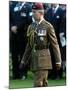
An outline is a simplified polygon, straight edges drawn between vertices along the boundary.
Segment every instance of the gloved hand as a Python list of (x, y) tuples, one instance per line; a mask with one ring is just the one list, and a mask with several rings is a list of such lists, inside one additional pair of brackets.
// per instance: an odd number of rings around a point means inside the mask
[(60, 70), (61, 66), (61, 64), (56, 64), (56, 69), (59, 70)]
[(16, 34), (17, 32), (17, 26), (12, 26), (11, 29), (12, 32)]

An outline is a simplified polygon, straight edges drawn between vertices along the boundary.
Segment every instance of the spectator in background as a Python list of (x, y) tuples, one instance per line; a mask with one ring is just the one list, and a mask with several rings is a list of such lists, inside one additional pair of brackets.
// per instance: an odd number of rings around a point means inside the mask
[(11, 4), (10, 11), (10, 46), (12, 58), (12, 67), (13, 67), (12, 71), (13, 75), (13, 79), (18, 79), (22, 78), (22, 76), (28, 77), (27, 76), (27, 72), (28, 68), (26, 65), (27, 69), (26, 67), (21, 73), (21, 70), (19, 68), (20, 61), (24, 52), (26, 45), (27, 42), (26, 33), (28, 26), (32, 21), (32, 9), (30, 4), (25, 2), (20, 2), (12, 1), (13, 4)]
[[(59, 38), (60, 30), (60, 26), (62, 18), (63, 12), (63, 11), (59, 6), (58, 4), (51, 4), (51, 9), (50, 7), (45, 15), (45, 19), (48, 21), (54, 26), (55, 30), (55, 31), (59, 45), (60, 47), (60, 36)], [(60, 79), (61, 78), (60, 73), (60, 71), (57, 71), (56, 73), (56, 68), (54, 64), (55, 63), (54, 58), (54, 54), (50, 45), (50, 49), (52, 57), (51, 56), (52, 59), (53, 69), (50, 74), (50, 77), (53, 79)]]
[(45, 15), (50, 7), (49, 4), (45, 3), (43, 3), (44, 9), (44, 17), (45, 19)]
[(59, 33), (61, 34), (59, 34), (60, 40), (60, 47), (62, 59), (62, 68), (60, 73), (60, 75), (62, 71), (62, 75), (64, 71), (65, 73), (66, 65), (66, 5), (64, 4), (60, 4), (60, 7), (63, 11), (63, 15), (62, 16), (60, 25), (60, 29)]
[[(9, 14), (10, 15), (9, 22), (10, 22), (10, 52), (11, 52), (11, 56), (12, 56), (12, 74), (13, 74), (13, 79), (18, 79), (19, 77), (21, 75), (19, 74), (19, 68), (18, 69), (19, 61), (18, 61), (17, 52), (19, 51), (17, 50), (18, 47), (17, 47), (17, 30), (16, 30), (16, 26), (14, 26), (14, 7), (16, 6), (17, 3), (19, 2), (13, 2), (13, 1), (11, 1), (9, 2), (9, 6), (10, 8), (9, 8), (9, 11), (10, 13)], [(13, 27), (14, 26), (14, 27)]]

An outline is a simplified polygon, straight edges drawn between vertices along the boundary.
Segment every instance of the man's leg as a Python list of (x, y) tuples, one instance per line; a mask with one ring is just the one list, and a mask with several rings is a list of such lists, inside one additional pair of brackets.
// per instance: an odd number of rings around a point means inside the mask
[(37, 71), (33, 74), (35, 75), (34, 80), (34, 87), (44, 87), (48, 85), (47, 81), (48, 75), (48, 70), (40, 70), (38, 71)]

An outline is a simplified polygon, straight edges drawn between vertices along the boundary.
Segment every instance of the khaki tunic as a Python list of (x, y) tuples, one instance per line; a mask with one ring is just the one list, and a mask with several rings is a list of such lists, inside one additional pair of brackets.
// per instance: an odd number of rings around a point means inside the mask
[[(27, 51), (28, 55), (30, 53), (31, 59), (30, 58), (31, 62), (30, 60), (31, 64), (31, 69), (33, 70), (52, 69), (52, 65), (50, 52), (48, 46), (49, 48), (50, 43), (51, 44), (54, 54), (56, 63), (61, 63), (61, 56), (59, 47), (55, 33), (55, 31), (52, 25), (46, 21), (44, 20), (38, 25), (36, 26), (38, 27), (34, 26), (36, 24), (31, 24), (28, 29), (27, 34), (28, 39), (28, 43), (27, 47), (25, 51)], [(39, 36), (35, 38), (35, 34), (38, 35), (39, 35), (40, 30), (41, 31), (44, 30), (44, 34), (45, 33), (43, 38), (39, 39), (41, 38)], [(25, 61), (28, 60), (29, 56), (28, 58), (25, 59), (27, 60), (22, 59)], [(32, 49), (32, 50), (27, 50), (27, 48)], [(26, 53), (23, 55), (26, 57)], [(37, 48), (34, 47), (38, 46), (37, 47)], [(38, 33), (36, 32), (39, 31)], [(30, 52), (28, 51), (32, 51)]]

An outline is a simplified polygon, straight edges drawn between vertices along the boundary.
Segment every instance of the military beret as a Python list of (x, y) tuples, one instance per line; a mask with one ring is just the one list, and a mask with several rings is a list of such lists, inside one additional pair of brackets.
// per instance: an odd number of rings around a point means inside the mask
[(44, 8), (42, 3), (34, 3), (32, 7), (32, 9), (39, 10), (43, 10)]

